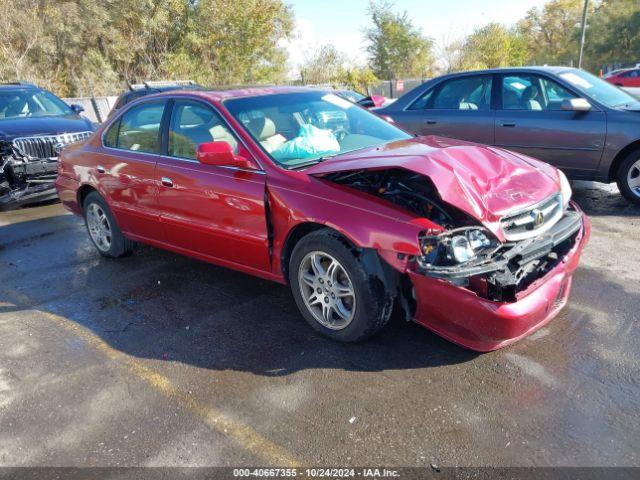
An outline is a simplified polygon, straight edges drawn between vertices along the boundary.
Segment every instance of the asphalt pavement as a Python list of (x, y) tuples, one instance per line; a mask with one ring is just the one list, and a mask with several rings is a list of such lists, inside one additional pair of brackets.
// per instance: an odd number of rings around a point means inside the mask
[(638, 314), (640, 307), (640, 208), (630, 206), (613, 189), (601, 185), (575, 184), (575, 197), (592, 219), (593, 233), (575, 277), (569, 304), (554, 321), (528, 338), (494, 353), (478, 354), (459, 348), (413, 323), (394, 323), (372, 340), (356, 345), (337, 344), (314, 333), (300, 317), (287, 287), (144, 246), (128, 257), (116, 261), (100, 257), (91, 245), (81, 220), (55, 204), (0, 213), (0, 466), (215, 466), (270, 465), (517, 466), (540, 465), (586, 466), (607, 465), (640, 466), (640, 372)]

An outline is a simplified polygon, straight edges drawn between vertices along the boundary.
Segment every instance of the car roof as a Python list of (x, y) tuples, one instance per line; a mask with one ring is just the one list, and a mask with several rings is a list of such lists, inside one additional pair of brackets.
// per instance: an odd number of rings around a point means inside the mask
[(490, 69), (453, 72), (437, 78), (453, 76), (480, 74), (503, 74), (516, 73), (525, 71), (535, 73), (535, 72), (544, 73), (556, 74), (567, 71), (579, 70), (575, 68), (566, 66), (524, 66), (520, 67), (503, 67)]
[(266, 86), (264, 87), (251, 87), (223, 90), (210, 90), (206, 89), (196, 90), (175, 90), (163, 92), (152, 95), (153, 97), (176, 96), (196, 96), (205, 98), (211, 101), (220, 102), (233, 98), (242, 98), (291, 93), (300, 93), (318, 91), (329, 91), (326, 89), (318, 89), (307, 87), (283, 86)]
[(0, 91), (24, 90), (41, 90), (40, 88), (33, 84), (21, 83), (0, 83)]

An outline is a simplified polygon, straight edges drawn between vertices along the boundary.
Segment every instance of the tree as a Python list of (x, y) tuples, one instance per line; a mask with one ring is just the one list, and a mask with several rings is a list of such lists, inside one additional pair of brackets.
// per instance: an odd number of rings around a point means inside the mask
[(525, 38), (512, 29), (508, 29), (503, 24), (491, 23), (484, 27), (477, 29), (467, 37), (459, 48), (459, 54), (454, 63), (455, 69), (461, 70), (493, 68), (511, 66), (521, 66), (527, 62), (528, 54), (528, 49)]
[(534, 7), (528, 11), (526, 15), (517, 25), (517, 29), (525, 38), (530, 51), (530, 62), (537, 64), (569, 64), (575, 59), (577, 63), (579, 48), (579, 42), (578, 37), (583, 8), (585, 0), (550, 0), (542, 9)]
[(585, 55), (586, 65), (595, 71), (599, 70), (606, 63), (634, 63), (640, 61), (640, 3), (636, 0), (606, 0), (599, 5), (591, 16), (588, 22), (587, 38), (585, 48)]
[(369, 57), (369, 66), (378, 77), (384, 79), (393, 79), (405, 77), (416, 77), (425, 78), (432, 72), (434, 61), (432, 51), (432, 41), (423, 35), (420, 30), (414, 27), (410, 20), (406, 11), (402, 13), (393, 13), (391, 3), (371, 1), (369, 7), (369, 13), (373, 25), (364, 31), (365, 38), (368, 44), (366, 49)]
[(362, 93), (368, 93), (371, 87), (378, 84), (379, 80), (374, 73), (369, 67), (353, 67), (345, 71), (342, 81), (345, 86)]
[(192, 78), (204, 84), (221, 84), (275, 82), (282, 80), (286, 70), (286, 52), (278, 45), (280, 40), (289, 36), (293, 27), (292, 10), (280, 0), (2, 0), (3, 11), (0, 17), (0, 80), (31, 80), (64, 96), (114, 94), (123, 88), (119, 84), (166, 78)]
[(325, 84), (341, 82), (344, 72), (345, 55), (340, 52), (331, 43), (320, 47), (312, 54), (311, 54), (300, 68), (302, 79), (305, 84)]
[(199, 59), (204, 62), (203, 66), (209, 76), (206, 83), (229, 84), (276, 82), (283, 80), (286, 73), (286, 51), (278, 45), (280, 40), (289, 37), (293, 29), (293, 15), (291, 9), (280, 0), (199, 0), (195, 5), (194, 21), (195, 25), (194, 32), (188, 46), (196, 52)]
[[(0, 53), (0, 80), (20, 79), (26, 76), (30, 66), (28, 56), (39, 40), (38, 28), (42, 25), (38, 16), (37, 2), (33, 0), (14, 0), (4, 7), (12, 14), (3, 13), (0, 17)], [(31, 29), (25, 29), (22, 25), (30, 25)]]

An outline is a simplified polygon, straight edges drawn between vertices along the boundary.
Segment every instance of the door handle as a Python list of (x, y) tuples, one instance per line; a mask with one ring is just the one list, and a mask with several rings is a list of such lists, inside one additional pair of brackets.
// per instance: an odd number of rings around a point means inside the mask
[(429, 125), (433, 125), (437, 124), (437, 121), (432, 119), (428, 119), (424, 120), (424, 123)]
[(162, 185), (168, 187), (173, 187), (173, 182), (171, 178), (167, 177), (162, 177), (161, 180)]
[(506, 123), (502, 123), (502, 127), (506, 127), (511, 128), (516, 126), (516, 124), (512, 122), (504, 122)]
[(97, 172), (103, 174), (107, 171), (106, 170), (104, 166), (100, 165), (98, 165), (97, 168)]

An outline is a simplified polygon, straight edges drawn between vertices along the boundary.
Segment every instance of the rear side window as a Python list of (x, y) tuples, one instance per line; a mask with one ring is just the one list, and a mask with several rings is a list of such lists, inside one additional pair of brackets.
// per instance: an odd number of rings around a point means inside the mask
[(430, 104), (432, 109), (467, 110), (490, 110), (491, 100), (492, 76), (474, 76), (449, 80), (445, 82), (428, 102), (427, 109)]
[(147, 153), (160, 153), (160, 128), (164, 111), (165, 105), (164, 101), (145, 103), (134, 107), (127, 111), (109, 128), (104, 137), (104, 144), (109, 147)]

